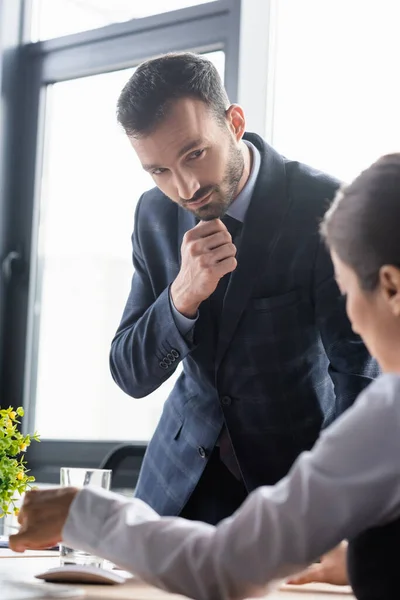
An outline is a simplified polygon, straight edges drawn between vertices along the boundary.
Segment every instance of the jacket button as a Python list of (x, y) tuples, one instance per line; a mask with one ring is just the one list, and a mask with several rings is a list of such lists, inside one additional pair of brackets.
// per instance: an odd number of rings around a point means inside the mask
[(205, 451), (204, 447), (200, 446), (198, 448), (198, 452), (201, 458), (206, 458), (206, 449)]
[(159, 362), (160, 369), (161, 368), (165, 370), (169, 368), (168, 367), (167, 363), (163, 360)]
[(232, 401), (231, 397), (227, 396), (223, 396), (221, 400), (222, 404), (226, 406), (230, 406), (232, 402)]
[(180, 355), (180, 354), (177, 350), (173, 348), (172, 350), (171, 348), (171, 353), (172, 355), (175, 359), (179, 357)]

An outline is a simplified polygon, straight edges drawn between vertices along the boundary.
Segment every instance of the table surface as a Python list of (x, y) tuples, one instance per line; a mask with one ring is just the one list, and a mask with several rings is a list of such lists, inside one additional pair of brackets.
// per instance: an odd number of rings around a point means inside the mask
[[(0, 579), (17, 579), (21, 581), (32, 582), (45, 586), (47, 585), (39, 581), (34, 576), (51, 568), (59, 566), (59, 557), (55, 553), (43, 552), (28, 552), (22, 555), (13, 553), (8, 550), (0, 550)], [(175, 600), (187, 598), (180, 595), (170, 594), (139, 581), (134, 578), (123, 585), (89, 585), (73, 584), (77, 587), (85, 590), (85, 597), (94, 600), (161, 600), (166, 599)], [(350, 600), (354, 598), (349, 589), (328, 585), (313, 584), (305, 586), (284, 586), (279, 590), (272, 592), (267, 596), (268, 600)]]

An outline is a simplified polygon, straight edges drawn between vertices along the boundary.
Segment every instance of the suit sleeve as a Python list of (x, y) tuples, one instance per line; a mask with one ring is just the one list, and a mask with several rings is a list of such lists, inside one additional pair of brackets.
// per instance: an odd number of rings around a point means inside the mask
[(316, 260), (314, 278), (314, 294), (315, 316), (322, 343), (329, 361), (329, 373), (334, 385), (336, 398), (336, 403), (333, 413), (328, 416), (327, 425), (351, 406), (361, 391), (374, 379), (379, 375), (379, 368), (375, 360), (371, 358), (361, 338), (352, 331), (351, 325), (346, 313), (345, 299), (341, 294), (335, 280), (332, 262), (322, 240), (319, 244)]
[(110, 365), (112, 376), (121, 389), (129, 395), (138, 398), (143, 397), (151, 393), (173, 374), (179, 363), (195, 346), (193, 342), (193, 330), (183, 336), (178, 327), (171, 307), (169, 285), (157, 296), (154, 290), (149, 273), (142, 255), (139, 238), (141, 199), (136, 207), (135, 224), (132, 240), (134, 273), (130, 292), (119, 327), (112, 342), (110, 356)]
[(345, 538), (351, 539), (370, 527), (382, 525), (398, 518), (400, 511), (399, 429), (400, 423), (399, 394), (399, 377), (390, 375), (373, 384), (356, 404), (321, 435), (312, 452), (304, 452), (293, 466), (288, 476), (272, 487), (260, 487), (251, 494), (236, 513), (216, 526), (172, 517), (161, 517), (139, 499), (131, 501), (101, 489), (83, 488), (74, 499), (63, 532), (63, 539), (66, 544), (106, 558), (153, 584), (173, 592), (201, 600), (226, 599), (239, 599), (264, 595), (271, 580), (284, 577), (299, 570)]

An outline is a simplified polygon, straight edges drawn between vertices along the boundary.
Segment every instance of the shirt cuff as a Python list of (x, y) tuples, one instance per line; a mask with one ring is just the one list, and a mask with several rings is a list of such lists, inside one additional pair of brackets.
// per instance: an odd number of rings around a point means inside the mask
[(70, 507), (68, 515), (62, 531), (62, 541), (66, 546), (81, 550), (109, 560), (133, 572), (136, 568), (135, 547), (135, 529), (141, 530), (143, 524), (159, 520), (160, 516), (150, 507), (139, 499), (123, 497), (113, 492), (96, 487), (84, 486), (76, 495)]
[(180, 334), (185, 337), (193, 328), (199, 316), (198, 311), (195, 318), (189, 318), (181, 314), (176, 308), (173, 302), (171, 295), (171, 291), (169, 291), (169, 298), (171, 309), (175, 323)]
[[(76, 495), (70, 507), (68, 516), (62, 531), (62, 541), (71, 547), (90, 552), (98, 546), (98, 538), (102, 526), (106, 520), (110, 509), (110, 492), (99, 488), (94, 490), (89, 487), (83, 487)], [(112, 507), (117, 511), (117, 506)], [(112, 496), (111, 500), (116, 500)], [(119, 501), (124, 499), (117, 498)]]

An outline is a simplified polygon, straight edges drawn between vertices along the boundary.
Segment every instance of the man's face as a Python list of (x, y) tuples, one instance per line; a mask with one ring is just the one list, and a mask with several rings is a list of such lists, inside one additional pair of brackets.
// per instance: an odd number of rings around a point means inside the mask
[(235, 117), (234, 111), (241, 108), (231, 107), (227, 114), (226, 125), (218, 122), (216, 117), (205, 103), (191, 98), (184, 98), (175, 101), (165, 118), (155, 130), (146, 136), (138, 139), (130, 137), (130, 141), (140, 160), (144, 169), (149, 172), (158, 188), (173, 201), (195, 214), (198, 219), (207, 220), (223, 216), (237, 194), (238, 185), (244, 171), (244, 159), (239, 144), (242, 134), (236, 134), (234, 125)]

